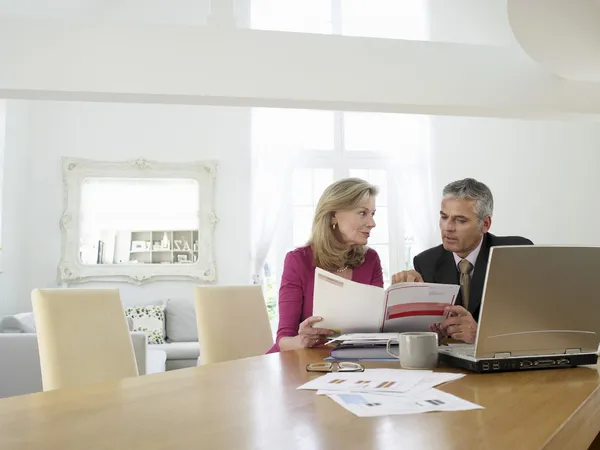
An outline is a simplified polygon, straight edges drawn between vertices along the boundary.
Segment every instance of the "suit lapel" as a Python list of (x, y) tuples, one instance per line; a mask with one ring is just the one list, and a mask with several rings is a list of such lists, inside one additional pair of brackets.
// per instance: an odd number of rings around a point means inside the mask
[(469, 302), (469, 311), (473, 314), (480, 306), (482, 297), (485, 278), (490, 250), (490, 236), (489, 233), (483, 236), (483, 242), (475, 264), (475, 268), (471, 282), (471, 290)]
[(453, 253), (443, 250), (441, 255), (436, 264), (435, 277), (435, 282), (442, 284), (459, 284), (460, 280), (457, 268), (455, 263)]

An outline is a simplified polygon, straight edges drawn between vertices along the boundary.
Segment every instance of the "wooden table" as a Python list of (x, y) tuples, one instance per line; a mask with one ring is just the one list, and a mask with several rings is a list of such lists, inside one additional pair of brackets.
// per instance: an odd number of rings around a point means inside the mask
[[(321, 360), (327, 353), (322, 350), (303, 350), (175, 371), (80, 388), (62, 390), (0, 400), (0, 450), (24, 450), (175, 449), (179, 450), (294, 449), (478, 449), (586, 449), (600, 430), (600, 378), (596, 367), (501, 374), (471, 375), (443, 386), (444, 390), (486, 407), (482, 410), (371, 418), (357, 418), (326, 397), (317, 397), (313, 391), (300, 391), (295, 388), (316, 375), (306, 373), (306, 363)], [(376, 366), (395, 367), (389, 363)]]

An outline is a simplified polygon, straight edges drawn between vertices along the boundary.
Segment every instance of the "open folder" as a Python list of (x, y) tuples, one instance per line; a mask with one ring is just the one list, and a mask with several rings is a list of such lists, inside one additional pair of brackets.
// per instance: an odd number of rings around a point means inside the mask
[(385, 289), (375, 286), (354, 282), (316, 267), (315, 272), (314, 298), (313, 315), (322, 317), (323, 321), (318, 323), (318, 327), (332, 329), (341, 333), (372, 332), (394, 332), (427, 331), (430, 324), (443, 321), (445, 315), (444, 308), (454, 304), (460, 285), (428, 283), (399, 283)]

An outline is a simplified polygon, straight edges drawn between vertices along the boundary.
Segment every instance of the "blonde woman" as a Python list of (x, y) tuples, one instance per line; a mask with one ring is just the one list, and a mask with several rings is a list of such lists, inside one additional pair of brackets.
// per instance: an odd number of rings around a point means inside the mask
[(275, 344), (267, 353), (315, 346), (335, 332), (317, 327), (322, 318), (312, 316), (315, 266), (353, 281), (383, 287), (383, 277), (380, 259), (375, 251), (366, 247), (371, 231), (376, 225), (374, 219), (377, 188), (365, 181), (357, 178), (346, 178), (338, 181), (326, 188), (317, 205), (312, 227), (312, 232), (307, 246), (293, 250), (286, 255), (279, 294), (279, 325)]

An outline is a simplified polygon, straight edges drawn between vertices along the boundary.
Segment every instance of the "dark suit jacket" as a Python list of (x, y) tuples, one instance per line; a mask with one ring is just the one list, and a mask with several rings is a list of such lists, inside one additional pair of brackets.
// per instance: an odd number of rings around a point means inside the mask
[[(420, 273), (425, 282), (448, 284), (460, 284), (460, 276), (452, 253), (444, 249), (443, 244), (423, 252), (416, 256), (413, 261), (415, 270)], [(516, 236), (502, 237), (496, 236), (490, 233), (486, 233), (483, 238), (483, 242), (475, 264), (471, 282), (471, 289), (468, 310), (478, 322), (486, 271), (491, 247), (507, 245), (533, 245), (531, 240)], [(462, 305), (460, 292), (455, 304)]]

